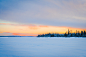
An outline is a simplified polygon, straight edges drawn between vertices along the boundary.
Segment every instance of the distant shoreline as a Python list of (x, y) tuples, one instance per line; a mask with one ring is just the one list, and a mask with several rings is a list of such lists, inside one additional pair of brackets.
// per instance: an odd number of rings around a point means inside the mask
[(36, 37), (34, 36), (0, 36), (1, 37)]
[[(37, 36), (0, 36), (1, 37), (39, 37)], [(76, 36), (71, 36), (74, 37), (78, 37)], [(62, 36), (57, 36), (60, 37)], [(70, 35), (69, 37), (71, 37)], [(64, 37), (65, 37), (65, 36), (64, 35)], [(46, 36), (46, 38), (47, 38), (47, 37)]]

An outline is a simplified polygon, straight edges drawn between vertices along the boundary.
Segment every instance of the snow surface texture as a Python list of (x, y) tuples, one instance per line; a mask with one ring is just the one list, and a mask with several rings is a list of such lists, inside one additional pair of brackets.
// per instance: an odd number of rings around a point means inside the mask
[(71, 37), (73, 38), (68, 38), (62, 37), (64, 38), (60, 37), (45, 38), (43, 37), (44, 38), (40, 37), (42, 38), (35, 37), (7, 37), (9, 38), (5, 37), (7, 38), (3, 37), (0, 37), (0, 57), (86, 57), (86, 38), (79, 38)]

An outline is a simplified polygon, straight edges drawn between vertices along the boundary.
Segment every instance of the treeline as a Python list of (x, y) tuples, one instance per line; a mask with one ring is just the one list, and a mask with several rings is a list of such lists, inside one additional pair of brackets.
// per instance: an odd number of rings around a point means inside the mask
[(86, 37), (86, 31), (81, 31), (80, 33), (78, 32), (74, 33), (70, 33), (69, 29), (68, 32), (68, 33), (61, 34), (53, 33), (42, 34), (37, 36), (38, 37)]

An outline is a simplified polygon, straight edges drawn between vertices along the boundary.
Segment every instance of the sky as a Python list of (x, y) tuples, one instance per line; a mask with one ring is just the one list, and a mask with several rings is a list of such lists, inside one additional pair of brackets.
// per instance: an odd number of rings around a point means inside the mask
[(37, 36), (38, 34), (53, 33), (64, 33), (68, 31), (68, 29), (72, 30), (72, 32), (75, 32), (76, 30), (80, 31), (82, 30), (86, 30), (86, 0), (0, 0), (0, 36), (11, 36), (9, 35), (13, 36), (11, 35), (27, 36)]

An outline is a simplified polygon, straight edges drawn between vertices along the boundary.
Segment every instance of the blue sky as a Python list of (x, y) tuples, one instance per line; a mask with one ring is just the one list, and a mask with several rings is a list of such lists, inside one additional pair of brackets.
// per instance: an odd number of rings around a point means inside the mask
[(17, 23), (24, 24), (37, 24), (44, 25), (59, 26), (65, 26), (69, 27), (82, 28), (86, 28), (86, 0), (0, 0), (0, 20), (4, 21)]

